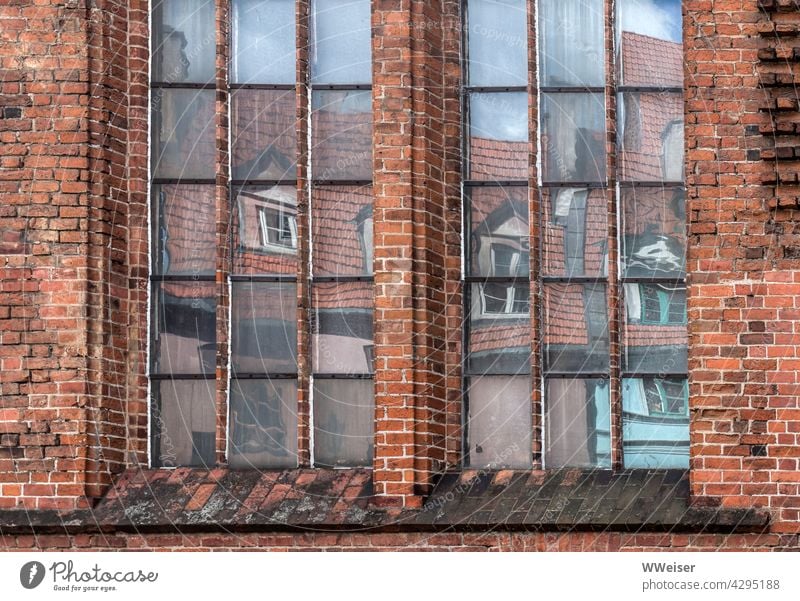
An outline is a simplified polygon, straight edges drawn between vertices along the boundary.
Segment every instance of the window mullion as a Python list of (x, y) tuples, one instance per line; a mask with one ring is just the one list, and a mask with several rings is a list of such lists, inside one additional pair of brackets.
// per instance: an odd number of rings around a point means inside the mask
[(298, 355), (298, 459), (300, 467), (311, 466), (311, 457), (313, 424), (311, 414), (311, 333), (310, 329), (311, 301), (310, 269), (311, 255), (311, 192), (309, 180), (310, 150), (310, 109), (311, 103), (309, 57), (310, 40), (309, 19), (311, 0), (297, 0), (296, 5), (296, 94), (297, 102), (296, 113), (298, 134), (297, 155), (297, 214), (298, 258), (296, 275), (298, 284), (297, 347)]
[(217, 461), (223, 464), (226, 460), (229, 434), (228, 419), (228, 398), (230, 370), (229, 360), (230, 336), (230, 289), (228, 276), (231, 270), (229, 239), (225, 232), (230, 221), (229, 156), (229, 104), (228, 81), (230, 17), (231, 13), (230, 0), (222, 0), (215, 3), (216, 62), (215, 77), (216, 102), (215, 125), (216, 174), (215, 193), (216, 200), (217, 264), (217, 372), (220, 376), (217, 381), (216, 407), (217, 411), (217, 426), (216, 439)]
[(606, 75), (606, 131), (608, 188), (606, 192), (608, 205), (608, 297), (610, 370), (609, 393), (611, 424), (610, 436), (611, 454), (611, 464), (613, 469), (622, 469), (622, 445), (621, 352), (622, 288), (620, 280), (619, 243), (618, 233), (619, 227), (617, 176), (617, 111), (615, 90), (617, 85), (616, 77), (617, 71), (615, 62), (616, 30), (616, 18), (615, 3), (611, 0), (604, 0), (605, 21)]

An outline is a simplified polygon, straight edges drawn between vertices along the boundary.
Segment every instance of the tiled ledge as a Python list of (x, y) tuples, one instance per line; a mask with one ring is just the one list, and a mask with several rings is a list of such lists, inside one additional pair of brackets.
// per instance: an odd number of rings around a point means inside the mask
[(490, 472), (468, 471), (444, 473), (422, 509), (385, 508), (373, 503), (370, 470), (293, 470), (278, 472), (238, 471), (221, 469), (131, 470), (122, 475), (107, 495), (92, 509), (62, 514), (50, 511), (0, 511), (0, 534), (116, 532), (149, 532), (344, 531), (515, 531), (714, 532), (721, 533), (765, 531), (769, 524), (768, 512), (751, 509), (726, 509), (688, 506), (689, 488), (686, 472), (634, 470), (615, 473), (599, 470), (563, 470), (544, 472)]

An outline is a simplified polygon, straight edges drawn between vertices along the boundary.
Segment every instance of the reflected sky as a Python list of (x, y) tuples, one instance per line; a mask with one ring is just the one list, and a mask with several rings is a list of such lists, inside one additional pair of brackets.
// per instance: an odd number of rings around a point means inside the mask
[(682, 14), (680, 0), (622, 0), (620, 7), (622, 30), (633, 32), (675, 42), (680, 42), (682, 38)]

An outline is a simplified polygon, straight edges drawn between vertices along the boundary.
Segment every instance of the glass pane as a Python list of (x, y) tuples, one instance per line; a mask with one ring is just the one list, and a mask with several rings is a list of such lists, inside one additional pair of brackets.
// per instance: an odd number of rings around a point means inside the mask
[(371, 21), (369, 0), (312, 0), (310, 37), (311, 41), (310, 55), (312, 83), (317, 84), (370, 84), (372, 75), (371, 50)]
[(605, 284), (544, 284), (544, 318), (545, 328), (544, 341), (545, 369), (553, 372), (574, 373), (598, 373), (607, 371), (609, 364), (609, 345), (606, 288)]
[(624, 464), (626, 468), (679, 469), (689, 469), (689, 431), (688, 388), (687, 381), (682, 378), (656, 379), (651, 378), (623, 378), (623, 434)]
[(467, 365), (468, 372), (472, 374), (512, 374), (530, 373), (530, 332), (529, 303), (530, 289), (529, 282), (520, 284), (498, 283), (471, 284), (471, 303)]
[(153, 89), (151, 93), (152, 123), (152, 161), (153, 177), (158, 178), (213, 179), (215, 175), (215, 107), (213, 90)]
[(639, 86), (683, 87), (682, 24), (681, 0), (620, 0), (620, 39), (617, 46), (621, 56), (619, 62), (623, 85)]
[(531, 438), (532, 426), (531, 384), (529, 376), (515, 377), (486, 376), (470, 378), (468, 384), (469, 405), (468, 430), (470, 467), (494, 469), (502, 468), (529, 469), (532, 464)]
[(295, 275), (297, 271), (298, 241), (297, 209), (296, 204), (296, 188), (291, 186), (269, 187), (256, 187), (251, 186), (241, 188), (235, 191), (231, 229), (233, 256), (233, 274), (272, 274)]
[(263, 179), (276, 180), (296, 178), (297, 133), (296, 126), (296, 97), (294, 91), (278, 90), (259, 90), (237, 89), (231, 93), (232, 111), (231, 125), (232, 129), (231, 151), (232, 173), (234, 179)]
[(470, 135), (469, 142), (469, 179), (497, 181), (512, 180), (525, 180), (528, 176), (529, 151), (528, 142), (528, 102), (527, 93), (475, 93), (470, 95), (469, 116)]
[(152, 424), (154, 433), (153, 460), (155, 467), (173, 467), (186, 466), (205, 467), (215, 465), (215, 437), (216, 425), (215, 380), (162, 380), (152, 382), (153, 395)]
[(526, 86), (528, 77), (527, 52), (527, 41), (528, 37), (526, 0), (468, 0), (468, 28), (469, 86)]
[(314, 466), (319, 467), (355, 467), (372, 465), (375, 411), (374, 406), (374, 384), (372, 380), (345, 380), (315, 379), (313, 392), (314, 454)]
[(312, 146), (311, 150), (313, 178), (317, 180), (370, 180), (372, 176), (372, 99), (370, 91), (316, 91), (312, 93)]
[(215, 52), (216, 48), (215, 9), (213, 0), (156, 0), (153, 5), (152, 27), (154, 36), (153, 43), (152, 80), (157, 82), (176, 83), (188, 82), (195, 83), (215, 83)]
[(608, 380), (593, 379), (553, 378), (546, 380), (545, 420), (546, 438), (545, 463), (548, 468), (577, 467), (590, 467), (611, 468), (611, 455), (610, 436), (611, 422)]
[(314, 284), (312, 288), (313, 301), (312, 340), (314, 373), (327, 374), (365, 374), (374, 372), (373, 311), (373, 284), (369, 282), (327, 282)]
[(542, 73), (542, 85), (556, 87), (579, 86), (605, 86), (604, 63), (604, 0), (545, 0), (539, 3), (540, 17), (539, 29), (540, 33), (539, 57)]
[(214, 275), (216, 267), (216, 213), (215, 190), (213, 185), (178, 184), (154, 185), (152, 192), (151, 204), (153, 211), (153, 263), (152, 268), (154, 274), (184, 275)]
[(492, 186), (469, 189), (470, 207), (470, 274), (474, 276), (510, 276), (529, 277), (530, 267), (530, 233), (528, 221), (528, 187), (498, 187)]
[(602, 277), (607, 275), (608, 259), (608, 234), (606, 189), (551, 188), (542, 190), (541, 198), (543, 241), (543, 273), (548, 276), (577, 277)]
[(212, 282), (185, 281), (156, 283), (152, 284), (153, 342), (151, 350), (152, 374), (191, 374), (214, 373), (216, 362), (216, 337), (215, 328), (216, 306), (216, 285)]
[(688, 369), (687, 357), (688, 347), (686, 292), (685, 286), (674, 286), (663, 284), (624, 284), (625, 315), (624, 340), (625, 371), (655, 374), (686, 373)]
[(346, 276), (372, 274), (373, 268), (373, 199), (371, 186), (318, 186), (312, 188), (312, 221), (313, 267), (314, 275), (323, 276)]
[(232, 468), (292, 468), (297, 466), (297, 382), (293, 380), (270, 380), (264, 379), (242, 380), (232, 379), (231, 383), (230, 400), (230, 424), (229, 463)]
[(297, 373), (297, 286), (293, 283), (256, 283), (234, 282), (232, 286), (231, 311), (231, 365), (234, 373)]
[(686, 252), (686, 210), (685, 191), (680, 188), (624, 188), (620, 190), (623, 233), (622, 240), (623, 262), (623, 273), (625, 277), (664, 277), (681, 278), (685, 276)]
[(254, 83), (291, 84), (295, 82), (296, 63), (295, 59), (296, 37), (295, 0), (233, 0), (232, 39), (233, 43), (231, 81), (237, 83)]
[(602, 182), (606, 180), (605, 127), (605, 107), (603, 94), (565, 93), (542, 94), (542, 113), (541, 117), (543, 160), (543, 180), (550, 182)]
[(666, 181), (679, 182), (684, 180), (683, 159), (684, 155), (683, 100), (682, 94), (625, 92), (619, 95), (618, 108), (618, 136), (620, 179), (624, 181)]

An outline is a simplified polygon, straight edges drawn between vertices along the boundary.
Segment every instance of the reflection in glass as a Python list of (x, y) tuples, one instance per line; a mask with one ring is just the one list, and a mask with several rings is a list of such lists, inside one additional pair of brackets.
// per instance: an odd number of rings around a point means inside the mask
[(678, 182), (684, 180), (683, 167), (684, 145), (683, 130), (683, 96), (679, 93), (651, 93), (625, 92), (619, 95), (618, 109), (619, 113), (618, 142), (620, 177), (623, 181), (649, 181), (653, 182), (666, 181)]
[(296, 178), (297, 133), (296, 126), (296, 99), (294, 90), (260, 90), (238, 89), (231, 92), (232, 117), (231, 122), (231, 154), (232, 174), (234, 179), (255, 179), (278, 180)]
[(675, 42), (682, 42), (682, 12), (680, 0), (618, 0), (620, 29), (625, 32), (631, 32), (657, 39)]
[(289, 379), (284, 380), (254, 379), (242, 380), (232, 379), (230, 394), (230, 434), (229, 463), (232, 468), (292, 468), (297, 466), (297, 381)]
[[(683, 87), (683, 52), (680, 36), (681, 19), (679, 2), (674, 2), (678, 9), (676, 26), (678, 31), (667, 31), (667, 28), (663, 28), (664, 22), (653, 22), (654, 28), (648, 26), (640, 27), (634, 24), (632, 29), (625, 28), (619, 35), (617, 47), (618, 51), (617, 60), (622, 85), (646, 87), (668, 87), (679, 88)], [(677, 36), (676, 39), (654, 37), (653, 33), (659, 36)], [(647, 34), (640, 32), (650, 30)]]
[(326, 282), (314, 284), (312, 288), (312, 305), (314, 309), (312, 320), (312, 349), (314, 374), (363, 374), (374, 373), (373, 313), (373, 284), (369, 282)]
[(234, 199), (231, 229), (233, 256), (233, 273), (245, 275), (272, 274), (295, 275), (297, 270), (298, 232), (296, 198), (296, 188), (292, 186), (282, 186), (268, 187), (246, 186), (234, 191)]
[(234, 373), (264, 374), (269, 373), (295, 373), (297, 369), (296, 357), (297, 335), (297, 288), (295, 283), (233, 282), (231, 295), (231, 365)]
[(153, 460), (155, 467), (177, 467), (181, 466), (210, 467), (215, 465), (215, 437), (216, 425), (215, 380), (159, 380), (152, 383), (153, 392), (152, 421), (154, 431)]
[(372, 190), (371, 186), (315, 186), (312, 190), (312, 220), (313, 262), (314, 276), (337, 276), (370, 275), (373, 270), (373, 229)]
[(469, 262), (471, 276), (509, 276), (528, 277), (530, 268), (530, 233), (528, 221), (528, 187), (509, 187), (489, 186), (469, 189), (470, 206), (471, 210), (469, 216), (471, 233)]
[(235, 83), (255, 83), (292, 84), (295, 80), (295, 50), (296, 44), (295, 31), (296, 25), (294, 0), (233, 0), (232, 45), (232, 58), (231, 81)]
[(542, 111), (541, 120), (542, 132), (541, 141), (543, 153), (543, 180), (549, 182), (604, 182), (606, 174), (605, 141), (605, 107), (603, 94), (595, 93), (542, 93)]
[(152, 9), (153, 44), (152, 81), (171, 83), (213, 83), (215, 78), (215, 52), (216, 48), (215, 9), (213, 0), (155, 0)]
[(541, 197), (543, 236), (543, 273), (548, 276), (575, 277), (602, 277), (607, 275), (608, 247), (607, 203), (606, 191), (602, 189), (552, 188), (542, 190)]
[(665, 284), (641, 284), (624, 284), (625, 317), (624, 341), (625, 370), (629, 372), (656, 373), (685, 373), (688, 368), (687, 359), (688, 339), (687, 326), (686, 291), (685, 287)]
[(554, 372), (579, 373), (604, 373), (608, 370), (609, 360), (609, 344), (606, 290), (605, 284), (559, 284), (544, 284), (544, 353), (545, 369)]
[(312, 92), (312, 131), (311, 150), (313, 178), (317, 180), (369, 180), (372, 176), (372, 95), (370, 91), (346, 90), (328, 90)]
[(470, 135), (469, 140), (469, 179), (494, 181), (501, 180), (525, 180), (528, 175), (529, 152), (528, 143), (528, 101), (527, 94), (523, 92), (515, 93), (474, 93), (470, 95), (469, 114)]
[(622, 242), (623, 272), (626, 277), (660, 277), (681, 278), (685, 276), (686, 234), (686, 218), (685, 193), (682, 188), (665, 188), (661, 187), (647, 188), (624, 188), (620, 190), (623, 231)]
[(152, 268), (154, 274), (181, 275), (193, 276), (198, 275), (213, 275), (216, 268), (216, 216), (215, 189), (213, 185), (191, 184), (166, 184), (153, 186), (151, 199), (153, 232), (152, 240), (153, 246)]
[(521, 374), (530, 372), (530, 354), (529, 284), (498, 283), (471, 284), (472, 308), (469, 317), (470, 321), (467, 363), (467, 371), (472, 374)]
[(548, 468), (577, 467), (590, 467), (611, 468), (610, 430), (611, 426), (609, 388), (609, 380), (566, 378), (546, 379), (545, 419), (546, 435), (545, 463)]
[(310, 54), (312, 84), (369, 84), (371, 80), (372, 63), (371, 58), (371, 21), (369, 0), (313, 0), (311, 9)]
[(374, 384), (371, 380), (337, 379), (315, 379), (313, 392), (314, 454), (314, 466), (319, 467), (360, 467), (372, 465), (375, 411), (374, 406)]
[(469, 378), (468, 384), (469, 406), (468, 427), (469, 449), (469, 466), (475, 468), (497, 469), (502, 468), (529, 469), (532, 463), (531, 440), (532, 425), (531, 390), (530, 377), (526, 375), (517, 377), (487, 376)]
[(153, 283), (152, 322), (153, 326), (151, 352), (152, 374), (193, 374), (214, 373), (216, 362), (216, 335), (215, 328), (216, 306), (215, 286), (213, 282), (186, 281)]
[(215, 172), (215, 110), (213, 90), (181, 89), (153, 89), (151, 93), (152, 123), (152, 157), (153, 177), (160, 178), (213, 179)]
[(469, 86), (526, 86), (528, 77), (527, 50), (528, 31), (527, 26), (527, 8), (524, 0), (468, 0), (468, 30)]
[(592, 87), (605, 86), (604, 64), (604, 0), (544, 0), (539, 3), (540, 16), (539, 21), (540, 39), (539, 50), (543, 86), (563, 87), (570, 86)]
[(626, 468), (674, 469), (689, 469), (689, 432), (688, 387), (686, 379), (680, 378), (657, 379), (653, 378), (628, 378), (623, 380), (623, 434), (624, 464)]

